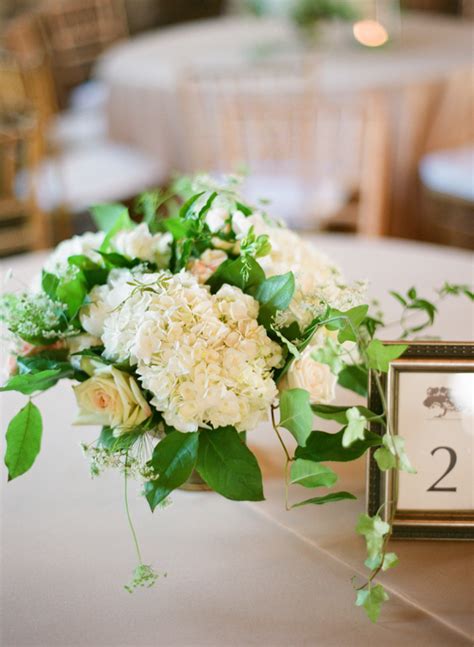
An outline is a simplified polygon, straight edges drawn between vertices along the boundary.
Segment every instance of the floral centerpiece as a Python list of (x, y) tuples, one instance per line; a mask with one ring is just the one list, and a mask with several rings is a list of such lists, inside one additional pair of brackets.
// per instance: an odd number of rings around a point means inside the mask
[[(143, 481), (143, 492), (152, 511), (167, 504), (170, 494), (196, 473), (209, 488), (229, 499), (258, 501), (264, 498), (261, 470), (244, 436), (269, 419), (286, 458), (286, 482), (315, 491), (296, 506), (320, 505), (356, 497), (347, 491), (332, 490), (338, 475), (326, 462), (355, 460), (373, 446), (380, 469), (412, 470), (400, 437), (392, 436), (386, 410), (372, 411), (363, 406), (332, 406), (336, 383), (365, 396), (369, 368), (378, 383), (389, 362), (404, 352), (405, 344), (385, 345), (374, 337), (381, 320), (369, 314), (363, 282), (348, 284), (337, 267), (310, 244), (240, 198), (234, 178), (221, 186), (204, 177), (185, 185), (186, 200), (178, 207), (175, 196), (146, 193), (137, 202), (135, 222), (124, 205), (98, 205), (91, 210), (99, 231), (63, 241), (48, 259), (31, 291), (6, 293), (0, 301), (0, 315), (11, 341), (10, 376), (2, 391), (17, 390), (29, 399), (8, 425), (5, 461), (10, 481), (30, 470), (40, 449), (42, 430), (41, 412), (30, 397), (55, 386), (60, 380), (72, 380), (78, 406), (75, 424), (100, 425), (99, 439), (83, 446), (94, 477), (107, 468), (117, 468), (127, 480), (132, 477)], [(397, 563), (396, 556), (386, 550), (391, 528), (380, 516), (360, 515), (356, 530), (367, 538), (369, 578), (358, 587), (356, 602), (375, 621), (387, 596), (381, 584), (374, 584), (375, 575)], [(140, 560), (128, 590), (154, 584), (157, 575), (151, 566), (143, 563), (127, 505), (127, 513)], [(412, 291), (407, 296), (395, 295), (404, 305), (404, 312), (422, 310), (430, 323), (437, 308)], [(339, 422), (340, 432), (333, 434), (313, 430), (314, 415)], [(386, 431), (382, 437), (368, 430), (370, 420), (381, 421)], [(283, 433), (291, 434), (298, 445), (293, 455), (289, 452)], [(439, 295), (469, 291), (463, 286), (445, 286)]]

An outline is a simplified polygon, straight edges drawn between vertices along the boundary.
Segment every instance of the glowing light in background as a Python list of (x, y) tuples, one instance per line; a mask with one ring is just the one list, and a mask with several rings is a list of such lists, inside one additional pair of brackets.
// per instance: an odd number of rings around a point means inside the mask
[(384, 44), (388, 41), (388, 32), (382, 24), (375, 20), (363, 20), (353, 24), (353, 32), (355, 39), (363, 45), (369, 47), (378, 47)]

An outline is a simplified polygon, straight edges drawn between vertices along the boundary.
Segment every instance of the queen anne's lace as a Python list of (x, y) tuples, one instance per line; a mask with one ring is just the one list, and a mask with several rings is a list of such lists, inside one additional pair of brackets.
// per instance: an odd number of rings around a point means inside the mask
[(153, 395), (151, 402), (163, 415), (167, 423), (181, 431), (195, 431), (201, 426), (219, 427), (232, 424), (239, 430), (250, 430), (267, 416), (269, 406), (278, 393), (270, 371), (281, 362), (281, 348), (269, 338), (264, 328), (257, 323), (258, 303), (236, 287), (224, 286), (214, 296), (187, 271), (175, 275), (165, 272), (135, 276), (135, 286), (129, 285), (130, 295), (105, 318), (103, 337), (106, 357), (118, 361), (128, 360), (135, 366), (143, 387)]

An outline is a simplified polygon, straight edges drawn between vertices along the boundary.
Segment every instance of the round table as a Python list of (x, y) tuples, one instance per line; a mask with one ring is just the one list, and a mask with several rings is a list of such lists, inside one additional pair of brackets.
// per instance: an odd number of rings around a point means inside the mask
[[(442, 647), (472, 644), (472, 575), (473, 543), (396, 542), (401, 565), (382, 576), (391, 599), (374, 627), (354, 605), (350, 577), (363, 572), (364, 541), (354, 533), (355, 519), (364, 506), (364, 460), (338, 466), (341, 487), (357, 494), (359, 500), (313, 509), (284, 510), (281, 448), (267, 425), (252, 433), (249, 440), (263, 467), (266, 501), (261, 503), (238, 503), (227, 501), (211, 492), (175, 492), (172, 506), (152, 514), (136, 489), (131, 487), (131, 508), (146, 560), (168, 576), (159, 580), (155, 588), (128, 595), (121, 586), (128, 580), (135, 558), (123, 507), (123, 481), (116, 473), (107, 473), (92, 482), (78, 443), (96, 438), (97, 429), (71, 427), (75, 406), (72, 391), (65, 383), (39, 397), (45, 427), (42, 452), (30, 473), (2, 487), (1, 604), (0, 643), (6, 647), (150, 647), (212, 647), (281, 646), (362, 647), (372, 642), (386, 646)], [(393, 316), (386, 294), (389, 288), (405, 290), (415, 283), (427, 298), (444, 281), (467, 282), (474, 272), (471, 253), (397, 241), (372, 242), (350, 237), (320, 236), (315, 243), (343, 265), (349, 277), (367, 277), (372, 283), (371, 292)], [(465, 300), (455, 299), (443, 306), (436, 331), (447, 339), (472, 339), (473, 309)], [(31, 254), (4, 261), (2, 269), (13, 268), (15, 277), (26, 282), (39, 270), (45, 254)], [(3, 428), (25, 399), (16, 393), (1, 394)]]
[[(113, 47), (104, 54), (97, 67), (97, 75), (109, 89), (108, 116), (110, 133), (113, 138), (136, 146), (158, 157), (169, 172), (187, 170), (178, 88), (182, 76), (195, 66), (215, 70), (217, 66), (233, 69), (237, 66), (250, 67), (258, 60), (285, 60), (299, 51), (292, 26), (280, 20), (231, 16), (181, 25), (143, 35)], [(382, 90), (386, 98), (391, 147), (389, 234), (409, 237), (417, 231), (417, 210), (414, 198), (416, 186), (417, 164), (424, 151), (426, 136), (447, 79), (456, 71), (470, 67), (472, 60), (472, 30), (469, 24), (456, 19), (425, 14), (408, 13), (403, 15), (401, 36), (388, 47), (376, 50), (364, 48), (349, 40), (339, 47), (318, 47), (309, 54), (317, 67), (318, 90), (323, 94), (357, 94), (365, 91)], [(450, 125), (437, 139), (438, 144), (451, 146), (452, 129)]]

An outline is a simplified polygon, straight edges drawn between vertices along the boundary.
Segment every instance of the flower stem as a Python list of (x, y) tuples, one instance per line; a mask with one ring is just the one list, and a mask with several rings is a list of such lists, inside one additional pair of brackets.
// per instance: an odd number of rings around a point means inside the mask
[(125, 461), (124, 484), (124, 494), (125, 508), (129, 527), (131, 532), (135, 547), (139, 563), (141, 566), (143, 563), (141, 553), (138, 540), (134, 526), (131, 517), (129, 508), (128, 495), (128, 453)]

